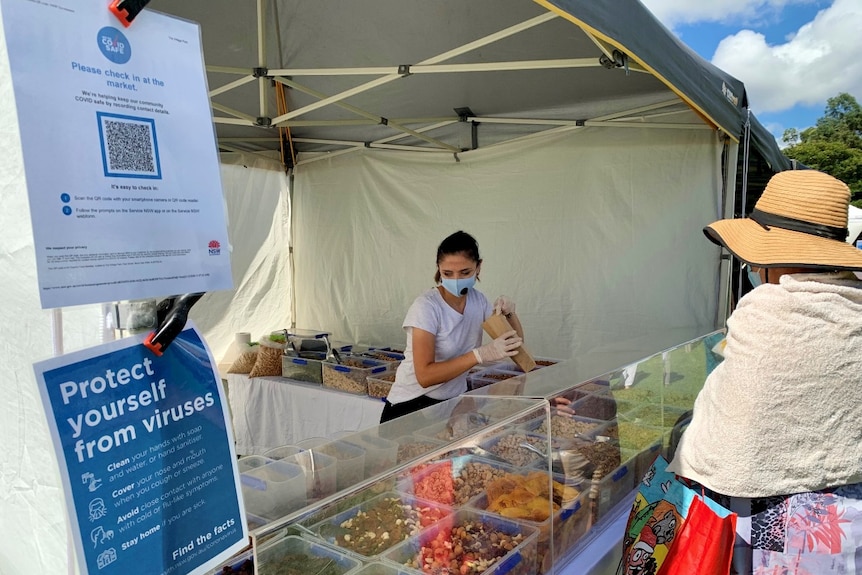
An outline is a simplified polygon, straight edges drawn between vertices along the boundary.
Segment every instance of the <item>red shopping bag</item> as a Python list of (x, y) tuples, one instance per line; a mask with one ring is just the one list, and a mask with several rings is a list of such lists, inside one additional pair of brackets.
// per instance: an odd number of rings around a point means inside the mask
[(660, 455), (643, 477), (631, 509), (623, 539), (622, 557), (617, 571), (618, 575), (725, 575), (729, 573), (736, 527), (736, 515), (688, 485), (674, 474), (666, 470), (667, 461)]
[(706, 505), (701, 497), (696, 497), (692, 500), (684, 521), (657, 575), (691, 575), (695, 574), (726, 575), (730, 570), (736, 527), (736, 514), (730, 514), (722, 518)]

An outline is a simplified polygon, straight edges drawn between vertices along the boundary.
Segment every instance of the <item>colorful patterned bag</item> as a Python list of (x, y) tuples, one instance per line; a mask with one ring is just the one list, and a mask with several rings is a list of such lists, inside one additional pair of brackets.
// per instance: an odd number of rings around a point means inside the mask
[(660, 455), (643, 478), (629, 516), (623, 541), (623, 554), (617, 573), (627, 575), (689, 575), (696, 573), (724, 574), (729, 573), (736, 527), (736, 515), (689, 487), (674, 474), (666, 471), (667, 461)]

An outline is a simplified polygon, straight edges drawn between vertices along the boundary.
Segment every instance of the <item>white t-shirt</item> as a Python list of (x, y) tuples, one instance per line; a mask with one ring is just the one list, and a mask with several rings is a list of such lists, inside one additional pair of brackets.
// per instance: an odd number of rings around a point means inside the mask
[(417, 381), (413, 359), (412, 340), (412, 328), (419, 328), (435, 335), (435, 362), (442, 362), (464, 354), (481, 345), (483, 333), (482, 324), (493, 312), (485, 295), (473, 288), (468, 291), (467, 300), (463, 314), (459, 313), (446, 303), (436, 287), (428, 290), (418, 296), (408, 310), (402, 326), (407, 335), (405, 353), (405, 358), (398, 367), (395, 381), (387, 397), (390, 403), (397, 404), (425, 395), (435, 399), (445, 400), (455, 397), (467, 391), (466, 372), (447, 382), (424, 388)]

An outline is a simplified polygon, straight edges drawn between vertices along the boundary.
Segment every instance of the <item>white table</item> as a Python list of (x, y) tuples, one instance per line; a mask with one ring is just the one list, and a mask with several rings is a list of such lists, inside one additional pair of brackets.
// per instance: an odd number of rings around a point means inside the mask
[(231, 410), (237, 453), (241, 455), (260, 454), (272, 448), (296, 443), (310, 437), (330, 437), (340, 431), (353, 431), (378, 426), (384, 403), (380, 399), (346, 393), (321, 386), (278, 377), (265, 377), (249, 379), (247, 375), (227, 374), (229, 402)]

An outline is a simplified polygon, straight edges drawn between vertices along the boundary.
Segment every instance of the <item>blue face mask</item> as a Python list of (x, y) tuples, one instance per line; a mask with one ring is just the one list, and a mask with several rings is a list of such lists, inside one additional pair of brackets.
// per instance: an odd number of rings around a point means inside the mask
[(473, 276), (461, 279), (452, 279), (442, 278), (441, 281), (442, 286), (450, 293), (456, 297), (460, 297), (467, 294), (468, 291), (474, 287), (476, 280), (475, 273)]
[(756, 288), (762, 284), (762, 281), (759, 272), (755, 272), (750, 265), (746, 265), (746, 268), (749, 280), (752, 286)]

